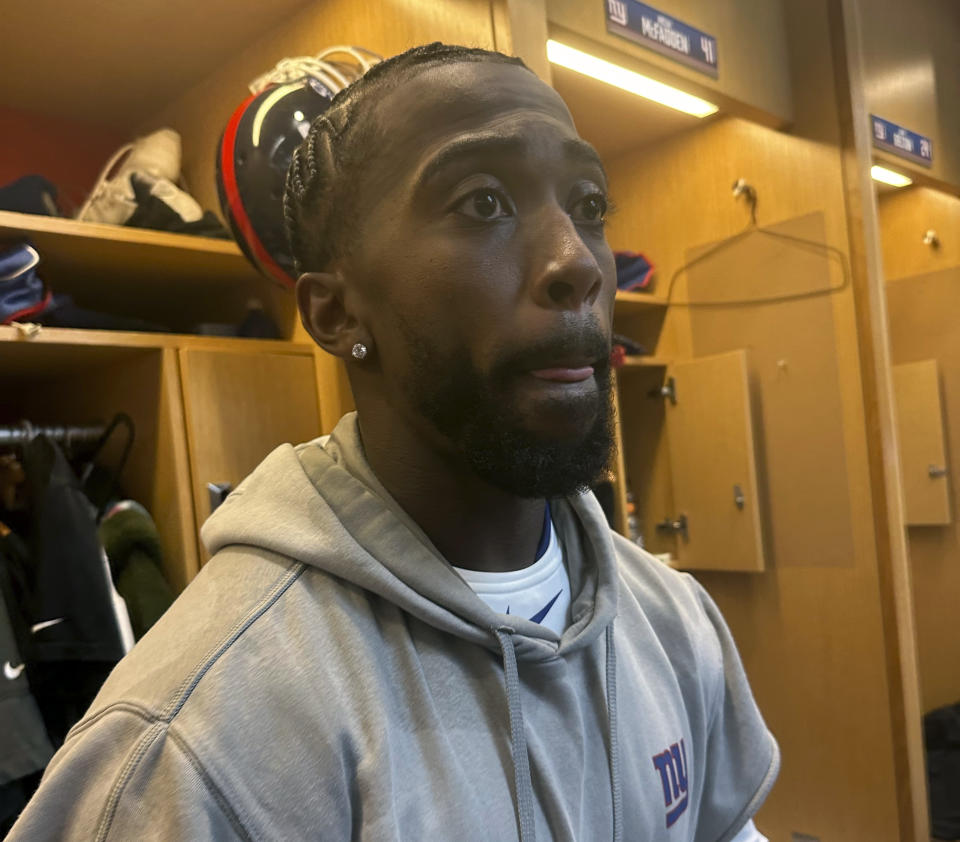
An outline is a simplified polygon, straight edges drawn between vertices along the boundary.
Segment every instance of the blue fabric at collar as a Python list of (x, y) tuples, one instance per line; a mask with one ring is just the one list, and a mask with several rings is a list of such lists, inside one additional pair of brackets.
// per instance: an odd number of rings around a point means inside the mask
[(536, 554), (535, 561), (539, 561), (546, 551), (549, 545), (552, 528), (550, 512), (550, 506), (549, 501), (545, 500), (545, 511), (542, 532)]

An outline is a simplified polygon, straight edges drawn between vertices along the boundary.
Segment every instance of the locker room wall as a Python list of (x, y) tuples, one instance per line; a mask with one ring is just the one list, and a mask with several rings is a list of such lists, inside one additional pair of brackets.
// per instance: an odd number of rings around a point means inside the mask
[[(780, 778), (760, 816), (760, 825), (771, 838), (789, 838), (791, 831), (858, 841), (898, 839), (892, 759), (892, 724), (884, 701), (888, 693), (863, 416), (851, 292), (832, 295), (835, 335), (812, 337), (835, 345), (843, 408), (834, 421), (843, 429), (849, 508), (845, 516), (854, 551), (845, 563), (823, 568), (816, 558), (782, 567), (775, 556), (761, 575), (697, 574), (723, 611), (733, 631), (759, 703), (781, 745), (785, 760)], [(730, 197), (730, 183), (741, 175), (758, 188), (762, 221), (778, 221), (821, 210), (825, 216), (828, 242), (845, 249), (846, 229), (837, 150), (735, 119), (726, 119), (634, 155), (625, 155), (608, 165), (618, 210), (610, 226), (613, 247), (638, 249), (655, 243), (663, 280), (685, 261), (687, 246), (728, 237), (745, 227), (745, 209)], [(657, 349), (658, 356), (693, 356), (690, 311), (671, 307), (669, 346)], [(833, 526), (810, 521), (798, 510), (792, 523), (775, 525), (782, 530), (830, 533)], [(650, 500), (645, 535), (671, 506)], [(751, 363), (764, 366), (776, 348), (750, 348)], [(663, 500), (670, 501), (669, 474), (663, 469), (654, 478)], [(685, 295), (682, 278), (674, 294)], [(630, 195), (643, 195), (643, 201), (630, 202)], [(789, 663), (789, 681), (782, 673)]]
[[(794, 831), (826, 839), (891, 840), (913, 838), (915, 803), (925, 801), (922, 784), (908, 765), (906, 742), (919, 739), (919, 723), (903, 727), (904, 694), (917, 696), (909, 674), (890, 642), (898, 634), (889, 609), (891, 581), (880, 571), (867, 423), (854, 288), (830, 296), (833, 335), (815, 334), (809, 340), (831, 346), (840, 386), (841, 406), (832, 420), (842, 431), (848, 511), (835, 513), (844, 523), (823, 523), (805, 518), (800, 510), (776, 528), (821, 533), (826, 541), (839, 525), (851, 538), (846, 562), (825, 568), (813, 557), (805, 563), (780, 564), (775, 556), (763, 575), (697, 574), (720, 605), (734, 633), (760, 705), (784, 751), (781, 777), (758, 817), (758, 826), (773, 839), (789, 839)], [(617, 211), (608, 227), (613, 247), (654, 250), (661, 285), (688, 258), (689, 247), (716, 241), (740, 231), (749, 219), (745, 207), (731, 197), (730, 184), (741, 176), (758, 189), (760, 224), (772, 224), (811, 213), (822, 212), (827, 242), (857, 261), (851, 246), (844, 152), (829, 33), (837, 21), (835, 3), (786, 2), (784, 12), (790, 47), (795, 122), (789, 135), (730, 116), (616, 158), (608, 164)], [(671, 307), (655, 351), (661, 357), (691, 356), (698, 351), (691, 310)], [(648, 501), (662, 501), (649, 507), (644, 533), (653, 537), (652, 522), (671, 510), (669, 474), (659, 444), (650, 458)], [(775, 347), (749, 347), (754, 366), (770, 365)], [(654, 409), (634, 434), (645, 439), (659, 435)], [(673, 294), (685, 301), (686, 280), (682, 276)], [(738, 342), (732, 317), (729, 348)]]
[(0, 186), (29, 173), (41, 174), (58, 186), (60, 205), (68, 212), (79, 207), (94, 184), (100, 171), (110, 156), (126, 139), (124, 133), (115, 129), (73, 119), (39, 114), (17, 108), (0, 107), (0, 123), (3, 127), (0, 137)]
[(547, 12), (552, 31), (559, 41), (569, 36), (582, 43), (581, 48), (603, 56), (603, 48), (615, 51), (621, 64), (628, 57), (628, 65), (643, 73), (719, 104), (726, 110), (735, 110), (742, 115), (767, 125), (780, 126), (792, 122), (794, 116), (789, 69), (786, 62), (787, 38), (782, 0), (662, 0), (651, 5), (717, 38), (719, 76), (714, 79), (606, 31), (603, 2), (584, 2), (580, 0), (547, 0)]
[(943, 186), (960, 184), (960, 150), (955, 141), (960, 133), (960, 110), (956, 109), (957, 81), (960, 77), (960, 53), (957, 49), (957, 38), (960, 33), (960, 7), (951, 0), (862, 0), (863, 39), (869, 111), (930, 138), (933, 146), (933, 162), (930, 168), (919, 166), (880, 150), (875, 153), (878, 160), (892, 164), (895, 169), (911, 172), (915, 178), (928, 179)]
[[(955, 627), (960, 595), (960, 497), (957, 483), (960, 479), (960, 336), (955, 325), (960, 299), (956, 292), (960, 274), (960, 198), (922, 186), (881, 194), (878, 201), (889, 306), (891, 355), (895, 364), (935, 358), (939, 364), (945, 411), (950, 493), (954, 522), (946, 526), (908, 528), (923, 711), (960, 701), (960, 638)], [(926, 230), (933, 229), (941, 236), (940, 248), (932, 248), (921, 241)]]

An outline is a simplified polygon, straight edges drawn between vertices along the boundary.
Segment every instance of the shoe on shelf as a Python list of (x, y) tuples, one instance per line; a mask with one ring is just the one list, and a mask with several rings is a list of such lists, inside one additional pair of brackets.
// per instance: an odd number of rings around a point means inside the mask
[(174, 129), (164, 128), (121, 147), (109, 160), (102, 171), (90, 195), (76, 216), (77, 220), (122, 225), (131, 217), (138, 206), (131, 177), (136, 174), (139, 178), (155, 183), (166, 183), (160, 189), (169, 195), (173, 190), (180, 191), (174, 184), (180, 178), (181, 156), (181, 138)]

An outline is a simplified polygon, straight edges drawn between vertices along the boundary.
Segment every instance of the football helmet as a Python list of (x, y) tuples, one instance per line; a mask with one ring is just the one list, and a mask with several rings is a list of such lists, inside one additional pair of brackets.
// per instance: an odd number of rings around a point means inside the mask
[(313, 121), (327, 109), (335, 94), (363, 75), (381, 57), (361, 48), (336, 45), (312, 57), (286, 58), (250, 84), (250, 96), (233, 112), (220, 139), (216, 165), (217, 186), (221, 208), (239, 245), (252, 264), (265, 276), (291, 289), (296, 281), (294, 262), (284, 227), (283, 210), (283, 192), (287, 170), (294, 151), (306, 137)]

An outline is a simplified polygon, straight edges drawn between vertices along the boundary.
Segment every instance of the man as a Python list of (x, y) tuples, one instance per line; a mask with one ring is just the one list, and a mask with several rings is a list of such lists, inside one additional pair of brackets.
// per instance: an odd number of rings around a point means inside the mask
[(431, 44), (386, 61), (341, 95), (313, 128), (291, 165), (284, 208), (302, 276), (297, 291), (304, 324), (321, 347), (346, 360), (359, 413), (346, 416), (329, 439), (276, 449), (205, 525), (203, 536), (214, 556), (170, 611), (121, 664), (50, 766), (38, 794), (15, 828), (12, 839), (635, 840), (725, 840), (756, 837), (750, 821), (776, 777), (779, 753), (754, 704), (731, 637), (712, 601), (693, 579), (670, 570), (609, 530), (589, 487), (610, 459), (609, 358), (615, 276), (603, 229), (608, 193), (603, 169), (592, 148), (580, 140), (562, 100), (515, 59), (479, 50)]

